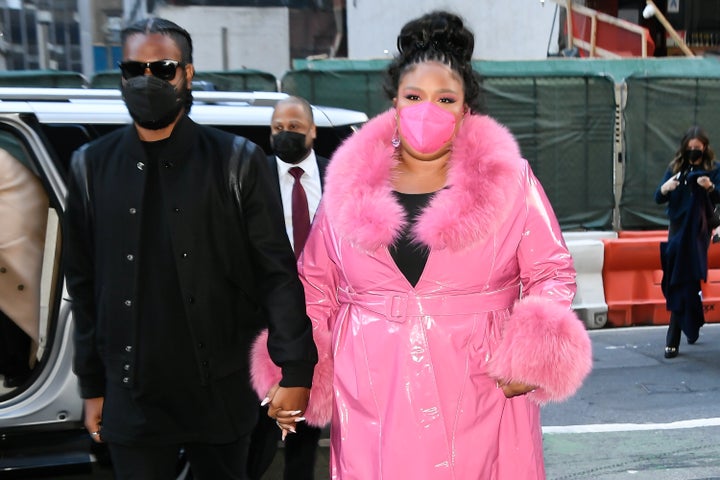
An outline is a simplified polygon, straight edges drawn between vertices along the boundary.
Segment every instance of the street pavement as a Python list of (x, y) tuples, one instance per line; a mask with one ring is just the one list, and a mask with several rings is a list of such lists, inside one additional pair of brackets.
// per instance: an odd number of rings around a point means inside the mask
[(688, 345), (683, 337), (679, 357), (666, 360), (663, 355), (666, 327), (633, 327), (621, 329), (604, 329), (590, 332), (593, 344), (594, 370), (580, 391), (568, 402), (548, 406), (543, 409), (543, 432), (547, 479), (644, 480), (697, 480), (720, 479), (720, 324), (708, 324), (701, 329), (701, 336), (695, 345)]
[[(702, 328), (700, 338), (695, 345), (681, 344), (679, 357), (667, 360), (663, 356), (666, 327), (633, 327), (589, 331), (593, 346), (594, 369), (582, 388), (567, 402), (545, 406), (542, 411), (543, 434), (547, 479), (552, 480), (720, 480), (720, 324), (708, 324)], [(315, 480), (329, 480), (327, 439), (322, 439), (317, 464)], [(51, 477), (56, 480), (112, 479), (108, 469), (95, 465), (93, 473), (68, 477)], [(282, 449), (263, 480), (282, 480)]]

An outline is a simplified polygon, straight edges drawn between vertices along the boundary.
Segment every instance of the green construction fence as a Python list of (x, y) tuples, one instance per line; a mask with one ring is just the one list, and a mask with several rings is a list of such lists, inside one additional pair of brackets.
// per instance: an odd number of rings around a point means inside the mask
[[(474, 61), (474, 68), (480, 74), (486, 112), (508, 127), (517, 138), (523, 153), (543, 185), (564, 230), (651, 230), (668, 226), (664, 208), (654, 203), (653, 194), (686, 129), (698, 124), (707, 131), (716, 150), (720, 151), (720, 63), (716, 57), (701, 58), (664, 58), (612, 60), (577, 58), (524, 61)], [(314, 104), (359, 110), (371, 117), (389, 108), (391, 104), (382, 87), (389, 59), (360, 61), (332, 59), (328, 60), (297, 60), (280, 81), (279, 90), (304, 97)], [(50, 71), (9, 71), (0, 73), (0, 86), (31, 86), (117, 88), (120, 74), (117, 70), (95, 74), (89, 83), (79, 73)], [(266, 71), (246, 70), (196, 73), (196, 88), (245, 91), (278, 91), (278, 80)]]
[[(685, 130), (693, 124), (700, 124), (720, 144), (720, 89), (720, 63), (715, 57), (702, 58), (598, 59), (554, 59), (527, 61), (474, 61), (474, 68), (481, 75), (486, 112), (507, 126), (518, 139), (522, 151), (540, 180), (565, 230), (656, 229), (668, 226), (663, 207), (654, 204), (653, 193)], [(389, 59), (363, 61), (339, 60), (297, 60), (281, 81), (281, 91), (306, 97), (311, 103), (360, 110), (372, 117), (392, 106), (381, 87)]]

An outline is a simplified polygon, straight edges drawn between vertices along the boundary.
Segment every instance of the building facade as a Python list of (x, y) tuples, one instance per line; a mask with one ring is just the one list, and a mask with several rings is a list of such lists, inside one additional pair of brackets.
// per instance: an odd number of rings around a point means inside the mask
[[(543, 59), (561, 50), (562, 11), (557, 0), (514, 0), (508, 2), (493, 0), (413, 0), (411, 9), (406, 1), (390, 2), (378, 0), (351, 1), (343, 0), (0, 0), (0, 70), (59, 70), (80, 72), (89, 77), (96, 72), (115, 69), (120, 56), (120, 30), (130, 21), (150, 15), (165, 16), (187, 28), (194, 37), (196, 49), (196, 66), (202, 70), (254, 69), (268, 72), (278, 77), (291, 68), (293, 59), (336, 57), (359, 59), (387, 58), (395, 53), (395, 38), (401, 26), (411, 18), (433, 9), (448, 9), (463, 16), (476, 35), (475, 58), (497, 60)], [(659, 8), (696, 49), (717, 49), (720, 44), (720, 0), (655, 0)], [(646, 0), (573, 0), (577, 3), (644, 25), (656, 34), (656, 55), (664, 55), (664, 31), (658, 30), (655, 20), (644, 20), (640, 14)]]
[(80, 31), (77, 19), (77, 0), (40, 0), (32, 1), (10, 0), (0, 0), (0, 29), (2, 36), (0, 43), (0, 67), (9, 70), (58, 70), (81, 71), (82, 65), (80, 46)]

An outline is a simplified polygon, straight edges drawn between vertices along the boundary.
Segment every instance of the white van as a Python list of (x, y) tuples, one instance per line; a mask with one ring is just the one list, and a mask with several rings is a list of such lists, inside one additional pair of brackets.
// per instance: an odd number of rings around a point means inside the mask
[[(90, 463), (92, 443), (82, 424), (83, 406), (72, 369), (72, 316), (65, 287), (61, 258), (62, 244), (61, 224), (65, 205), (67, 171), (72, 152), (83, 144), (132, 121), (117, 90), (18, 88), (0, 88), (0, 147), (9, 153), (39, 180), (47, 196), (47, 218), (40, 219), (45, 226), (44, 249), (38, 263), (39, 323), (37, 352), (32, 355), (38, 361), (30, 377), (20, 385), (0, 386), (0, 474), (41, 467)], [(275, 103), (288, 95), (280, 93), (257, 92), (251, 93), (193, 91), (194, 101), (190, 116), (198, 123), (211, 125), (247, 137), (269, 152), (270, 120)], [(316, 152), (328, 158), (341, 141), (368, 119), (364, 113), (334, 108), (313, 106), (317, 129)]]

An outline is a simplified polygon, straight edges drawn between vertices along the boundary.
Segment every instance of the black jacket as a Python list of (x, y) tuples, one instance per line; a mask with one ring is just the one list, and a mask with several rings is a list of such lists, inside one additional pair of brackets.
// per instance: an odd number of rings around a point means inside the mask
[[(707, 278), (707, 257), (711, 233), (707, 220), (715, 204), (720, 203), (720, 192), (716, 189), (709, 193), (697, 184), (697, 178), (702, 175), (707, 175), (715, 185), (720, 185), (720, 169), (716, 168), (708, 172), (697, 170), (681, 175), (681, 181), (677, 188), (667, 194), (662, 194), (661, 186), (675, 174), (668, 168), (655, 193), (655, 199), (658, 204), (668, 203), (667, 212), (669, 219), (669, 228), (668, 241), (660, 243), (660, 253), (663, 276), (661, 284), (668, 310), (677, 312), (686, 310), (688, 285), (695, 296), (700, 281)], [(697, 332), (689, 332), (688, 337), (696, 336)], [(687, 326), (683, 325), (684, 331)]]
[[(310, 386), (317, 354), (312, 338), (311, 324), (305, 313), (304, 296), (296, 271), (295, 259), (282, 226), (282, 211), (262, 170), (267, 168), (262, 150), (249, 141), (210, 127), (197, 125), (185, 116), (177, 125), (159, 162), (163, 201), (170, 209), (168, 225), (179, 285), (193, 345), (177, 345), (192, 355), (203, 385), (239, 372), (247, 380), (249, 346), (259, 329), (267, 324), (270, 332), (269, 349), (273, 361), (283, 368), (282, 386)], [(74, 369), (84, 398), (104, 396), (107, 382), (128, 389), (134, 389), (137, 357), (133, 347), (142, 330), (133, 306), (144, 280), (138, 277), (140, 227), (143, 201), (145, 153), (134, 126), (128, 126), (92, 142), (74, 154), (68, 190), (65, 234), (67, 287), (71, 296), (75, 327), (75, 348)], [(234, 147), (241, 150), (235, 178), (229, 178), (231, 153)], [(237, 204), (233, 186), (237, 187), (241, 205)], [(163, 378), (153, 379), (157, 384), (162, 389)]]

